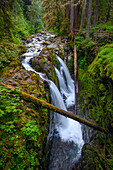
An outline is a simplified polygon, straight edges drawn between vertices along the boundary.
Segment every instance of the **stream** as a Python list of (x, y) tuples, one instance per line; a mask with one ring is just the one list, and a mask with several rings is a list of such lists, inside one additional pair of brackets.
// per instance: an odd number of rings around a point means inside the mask
[[(59, 114), (55, 113), (53, 114), (51, 113), (52, 120), (50, 123), (50, 129), (48, 137), (48, 141), (51, 141), (51, 145), (50, 152), (49, 161), (47, 169), (50, 170), (71, 170), (75, 164), (79, 159), (81, 155), (81, 150), (84, 143), (82, 136), (81, 125), (77, 122), (69, 118), (67, 118)], [(40, 73), (35, 71), (30, 65), (29, 63), (30, 59), (34, 57), (34, 56), (38, 56), (42, 49), (45, 47), (43, 42), (52, 39), (50, 40), (54, 39), (55, 35), (48, 32), (46, 32), (43, 34), (40, 32), (34, 37), (30, 39), (30, 42), (25, 42), (25, 46), (27, 47), (27, 51), (22, 56), (22, 64), (26, 70), (30, 70), (33, 71), (41, 77), (41, 79), (47, 81), (49, 85), (52, 104), (64, 110), (68, 110), (69, 108), (74, 106), (74, 82), (71, 77), (68, 69), (66, 65), (62, 59), (58, 56), (56, 55), (57, 60), (59, 68), (55, 68), (55, 70), (58, 78), (60, 91), (53, 82), (46, 77), (44, 73)]]

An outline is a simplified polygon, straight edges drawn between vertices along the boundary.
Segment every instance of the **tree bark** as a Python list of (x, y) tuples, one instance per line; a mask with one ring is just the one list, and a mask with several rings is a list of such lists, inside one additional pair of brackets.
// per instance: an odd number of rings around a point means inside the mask
[(76, 0), (75, 3), (76, 4), (78, 5), (76, 6), (74, 6), (74, 28), (77, 29), (78, 28), (78, 24), (79, 12), (79, 5), (77, 4), (78, 0)]
[(111, 1), (108, 0), (108, 9), (106, 17), (106, 22), (109, 20), (110, 16), (111, 5)]
[(71, 113), (61, 109), (53, 105), (48, 103), (33, 96), (28, 94), (29, 93), (26, 93), (22, 91), (15, 91), (15, 88), (12, 88), (9, 86), (3, 83), (0, 83), (0, 86), (4, 86), (8, 88), (10, 88), (12, 89), (14, 94), (19, 94), (19, 96), (23, 99), (28, 102), (30, 102), (36, 105), (37, 106), (41, 106), (48, 109), (53, 111), (62, 115), (70, 118), (86, 125), (102, 132), (107, 133), (102, 127), (100, 127), (97, 125), (89, 121), (79, 117)]
[(67, 28), (69, 31), (69, 22), (70, 18), (69, 11), (69, 5), (66, 5), (65, 8), (65, 17), (67, 20), (68, 21)]
[(86, 14), (86, 10), (87, 0), (83, 0), (82, 11), (81, 23), (80, 28), (84, 28), (85, 20)]
[(99, 1), (100, 0), (96, 0), (96, 4), (94, 13), (94, 17), (93, 26), (95, 26), (96, 22), (98, 9)]
[(74, 3), (74, 2), (71, 3), (70, 16), (70, 31), (73, 32), (74, 20), (74, 5), (73, 7)]
[(89, 38), (90, 25), (91, 15), (92, 1), (93, 0), (89, 0), (88, 12), (87, 21), (87, 29), (86, 38)]
[(75, 86), (75, 116), (77, 113), (77, 58), (76, 45), (74, 43), (74, 72)]
[(56, 9), (57, 13), (56, 12), (58, 25), (57, 27), (57, 31), (60, 32), (60, 26), (59, 13), (59, 8), (58, 10), (59, 7), (58, 2), (59, 1), (55, 0)]

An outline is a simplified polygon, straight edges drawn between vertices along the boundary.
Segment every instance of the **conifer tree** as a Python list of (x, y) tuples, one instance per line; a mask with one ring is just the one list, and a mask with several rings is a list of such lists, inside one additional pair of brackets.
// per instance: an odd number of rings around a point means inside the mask
[(74, 5), (73, 7), (74, 3), (74, 2), (71, 3), (70, 14), (70, 31), (73, 32), (74, 22)]
[(64, 29), (66, 28), (66, 24), (68, 24), (64, 21), (66, 20), (65, 15), (65, 9), (62, 5), (64, 4), (65, 0), (50, 0), (52, 1), (47, 0), (43, 0), (42, 3), (44, 10), (44, 14), (43, 21), (45, 22), (47, 30), (48, 29), (53, 29), (53, 30), (58, 32), (61, 31), (62, 31), (64, 25), (65, 25)]
[(43, 28), (43, 24), (41, 19), (42, 17), (42, 16), (41, 1), (33, 0), (32, 1), (30, 5), (27, 5), (27, 13), (26, 11), (27, 18), (29, 21), (30, 26), (31, 28), (31, 32), (34, 33), (35, 31), (35, 33), (39, 31), (39, 30)]
[(98, 9), (99, 1), (100, 0), (96, 0), (96, 4), (94, 14), (93, 26), (95, 26), (96, 22)]
[(82, 3), (82, 10), (81, 23), (80, 27), (83, 28), (85, 23), (86, 11), (87, 0), (83, 0)]
[(74, 3), (75, 4), (74, 9), (74, 28), (77, 29), (78, 28), (79, 14), (79, 5), (80, 7), (78, 0), (75, 0)]
[(90, 37), (89, 36), (90, 27), (91, 13), (92, 4), (92, 0), (89, 0), (88, 12), (87, 19), (87, 29), (86, 38)]

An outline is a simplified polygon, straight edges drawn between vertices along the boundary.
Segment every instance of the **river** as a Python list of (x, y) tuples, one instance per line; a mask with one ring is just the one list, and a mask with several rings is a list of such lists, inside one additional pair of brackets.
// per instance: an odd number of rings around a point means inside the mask
[[(50, 151), (49, 161), (47, 169), (50, 170), (71, 170), (75, 164), (79, 159), (81, 155), (81, 150), (84, 143), (82, 136), (81, 125), (77, 122), (73, 120), (60, 115), (61, 114), (53, 113), (54, 117), (52, 116), (53, 121), (50, 124), (50, 130), (48, 136), (48, 140), (51, 144), (49, 149)], [(40, 32), (34, 37), (30, 39), (30, 42), (25, 42), (25, 47), (26, 45), (27, 49), (26, 53), (22, 55), (22, 64), (25, 68), (26, 70), (30, 70), (36, 72), (34, 73), (39, 74), (42, 79), (43, 80), (47, 81), (49, 85), (52, 104), (64, 110), (68, 110), (68, 108), (74, 106), (74, 82), (72, 79), (68, 69), (66, 65), (62, 59), (58, 56), (56, 55), (57, 60), (58, 64), (58, 68), (55, 68), (59, 83), (60, 90), (56, 86), (56, 85), (43, 74), (35, 71), (30, 65), (29, 63), (30, 59), (34, 57), (34, 56), (38, 56), (41, 51), (44, 47), (43, 43), (46, 39), (46, 42), (49, 38), (54, 39), (55, 35), (45, 31), (45, 33), (44, 34)]]

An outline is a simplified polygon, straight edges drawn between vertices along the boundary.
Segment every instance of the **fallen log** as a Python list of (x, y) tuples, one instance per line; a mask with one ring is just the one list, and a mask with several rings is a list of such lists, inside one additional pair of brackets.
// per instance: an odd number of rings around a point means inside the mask
[(12, 89), (14, 94), (19, 94), (19, 96), (23, 99), (28, 102), (30, 102), (36, 105), (37, 106), (41, 106), (48, 109), (60, 114), (67, 117), (77, 121), (86, 125), (102, 132), (107, 133), (103, 128), (89, 121), (79, 117), (74, 114), (71, 113), (61, 109), (53, 105), (48, 103), (33, 96), (29, 94), (22, 91), (16, 91), (15, 88), (12, 88), (9, 86), (3, 83), (0, 83), (0, 86), (4, 86), (8, 88), (10, 88)]

